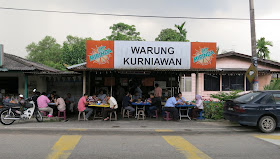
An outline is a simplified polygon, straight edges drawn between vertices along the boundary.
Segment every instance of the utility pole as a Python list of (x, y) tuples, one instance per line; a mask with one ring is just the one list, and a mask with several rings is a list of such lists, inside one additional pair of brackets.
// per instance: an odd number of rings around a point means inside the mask
[[(254, 0), (249, 0), (250, 8), (250, 18), (251, 34), (251, 42), (252, 58), (252, 63), (256, 68), (256, 70), (258, 70), (257, 68), (258, 66), (258, 61), (256, 49), (256, 40), (255, 23), (254, 6)], [(253, 91), (258, 91), (258, 71), (256, 73), (256, 75), (253, 81)]]

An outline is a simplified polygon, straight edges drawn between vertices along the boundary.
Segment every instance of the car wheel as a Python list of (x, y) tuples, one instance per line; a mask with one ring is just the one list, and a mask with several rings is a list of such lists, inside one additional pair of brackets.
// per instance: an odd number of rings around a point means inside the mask
[(263, 116), (259, 121), (258, 126), (261, 131), (265, 133), (270, 133), (274, 131), (276, 127), (276, 122), (274, 118), (270, 116)]

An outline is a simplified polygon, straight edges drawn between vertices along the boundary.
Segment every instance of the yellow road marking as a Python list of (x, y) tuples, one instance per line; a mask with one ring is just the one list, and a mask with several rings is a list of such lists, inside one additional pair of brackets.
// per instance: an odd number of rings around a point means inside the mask
[(68, 129), (68, 131), (87, 131), (87, 129), (77, 128), (71, 128), (73, 129)]
[(155, 129), (156, 132), (175, 132), (173, 130), (167, 129)]
[(76, 145), (79, 141), (81, 137), (80, 135), (63, 135), (56, 143), (52, 148), (52, 152), (48, 155), (47, 159), (66, 159), (71, 155), (72, 151), (75, 147)]
[(256, 135), (254, 136), (258, 138), (269, 139), (273, 139), (280, 140), (280, 136), (278, 135)]
[(170, 145), (174, 147), (178, 150), (183, 154), (184, 154), (187, 159), (211, 159), (211, 157), (210, 157), (201, 151), (186, 140), (182, 137), (178, 136), (162, 136)]

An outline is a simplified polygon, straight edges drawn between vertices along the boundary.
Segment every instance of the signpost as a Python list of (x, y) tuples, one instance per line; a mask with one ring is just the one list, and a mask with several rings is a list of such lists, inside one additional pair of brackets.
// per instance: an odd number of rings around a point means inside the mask
[(246, 72), (246, 76), (249, 82), (252, 83), (258, 72), (256, 67), (252, 64), (251, 65)]

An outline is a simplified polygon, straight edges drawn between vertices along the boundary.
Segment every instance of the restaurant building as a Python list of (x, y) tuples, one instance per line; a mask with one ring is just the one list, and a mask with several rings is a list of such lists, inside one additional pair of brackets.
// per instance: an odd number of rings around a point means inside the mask
[[(134, 41), (87, 41), (87, 62), (68, 67), (68, 70), (76, 71), (83, 74), (83, 93), (93, 94), (105, 89), (105, 93), (115, 96), (116, 92), (121, 87), (133, 94), (135, 88), (140, 84), (145, 98), (153, 91), (155, 83), (158, 83), (163, 90), (163, 97), (168, 97), (182, 91), (184, 97), (188, 100), (193, 100), (196, 94), (200, 94), (206, 98), (210, 98), (210, 94), (214, 94), (223, 91), (239, 90), (248, 91), (252, 90), (251, 85), (246, 78), (245, 74), (251, 63), (251, 57), (240, 53), (232, 52), (216, 55), (216, 43), (188, 42), (156, 42)], [(259, 89), (262, 90), (264, 85), (269, 84), (273, 74), (276, 75), (280, 72), (280, 63), (269, 60), (264, 60), (258, 59), (259, 65), (258, 69), (259, 73)]]
[(4, 53), (2, 44), (0, 48), (1, 49), (0, 54), (0, 89), (2, 95), (10, 95), (17, 96), (18, 94), (22, 94), (26, 97), (32, 96), (32, 92), (34, 88), (41, 92), (45, 92), (49, 93), (56, 90), (58, 95), (65, 96), (69, 92), (78, 99), (82, 93), (82, 77), (80, 73), (74, 72), (62, 71), (34, 62), (25, 59), (8, 53)]

